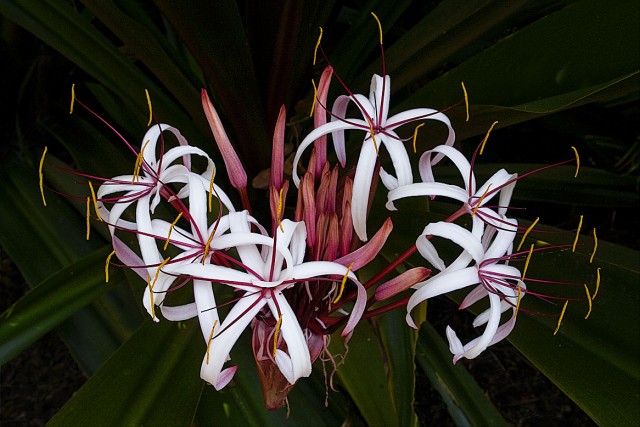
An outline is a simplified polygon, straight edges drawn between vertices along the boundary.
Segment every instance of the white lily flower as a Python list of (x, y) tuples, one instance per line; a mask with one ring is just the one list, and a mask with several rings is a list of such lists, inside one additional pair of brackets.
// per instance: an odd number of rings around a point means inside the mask
[[(501, 169), (488, 179), (486, 183), (478, 188), (476, 184), (476, 180), (469, 161), (456, 148), (442, 145), (424, 153), (421, 157), (419, 169), (423, 182), (404, 185), (389, 191), (386, 207), (390, 210), (396, 210), (393, 202), (406, 197), (425, 196), (435, 197), (440, 196), (450, 198), (462, 202), (461, 213), (472, 213), (474, 222), (480, 221), (500, 228), (508, 226), (502, 219), (508, 208), (516, 182), (517, 174), (509, 174), (506, 170)], [(458, 169), (465, 185), (460, 187), (435, 181), (431, 168), (431, 158), (433, 154), (445, 156), (451, 160)], [(497, 209), (495, 209), (487, 203), (499, 194)]]
[[(489, 297), (490, 308), (478, 315), (473, 323), (474, 327), (486, 325), (483, 334), (465, 345), (461, 343), (455, 332), (448, 326), (447, 333), (451, 351), (454, 355), (454, 363), (463, 357), (471, 359), (476, 357), (489, 346), (501, 340), (508, 335), (515, 325), (516, 308), (526, 289), (518, 269), (500, 262), (511, 252), (516, 232), (517, 224), (515, 220), (502, 217), (501, 221), (510, 225), (509, 229), (488, 226), (481, 237), (477, 228), (472, 232), (456, 224), (444, 222), (427, 224), (422, 235), (438, 236), (451, 240), (463, 249), (463, 253), (450, 265), (445, 267), (434, 246), (421, 236), (416, 244), (425, 258), (442, 271), (429, 279), (414, 286), (417, 290), (410, 298), (407, 304), (407, 321), (411, 326), (416, 327), (410, 315), (411, 310), (420, 303), (430, 298), (477, 284), (461, 304), (460, 308), (465, 308), (485, 296)], [(514, 312), (510, 320), (500, 326), (501, 314), (510, 309)], [(473, 265), (468, 265), (473, 260)]]
[[(455, 139), (455, 133), (448, 118), (442, 113), (436, 110), (427, 108), (418, 108), (405, 111), (389, 117), (390, 77), (374, 75), (371, 82), (369, 98), (361, 94), (343, 95), (335, 100), (331, 114), (331, 121), (313, 130), (301, 143), (296, 153), (293, 164), (293, 181), (298, 187), (300, 180), (297, 173), (297, 166), (305, 149), (319, 138), (331, 132), (335, 150), (341, 165), (345, 166), (346, 156), (344, 130), (360, 130), (366, 132), (356, 169), (353, 185), (353, 196), (351, 208), (354, 229), (362, 241), (367, 241), (366, 224), (366, 213), (372, 180), (379, 149), (384, 146), (389, 154), (395, 171), (396, 178), (380, 169), (384, 184), (389, 189), (410, 184), (413, 180), (410, 161), (402, 139), (395, 133), (395, 129), (407, 123), (423, 120), (435, 120), (444, 123), (448, 128), (448, 137), (445, 145), (452, 145)], [(345, 117), (350, 102), (355, 103), (364, 119)]]
[[(228, 360), (230, 351), (242, 332), (263, 308), (268, 307), (269, 312), (280, 325), (275, 329), (282, 334), (274, 344), (274, 361), (287, 380), (292, 384), (302, 377), (311, 374), (311, 359), (305, 336), (295, 314), (282, 292), (297, 284), (316, 278), (346, 276), (358, 286), (359, 298), (351, 313), (350, 320), (344, 330), (349, 333), (362, 314), (366, 300), (366, 293), (352, 272), (346, 267), (335, 262), (321, 261), (304, 262), (306, 231), (303, 223), (284, 220), (277, 229), (275, 238), (251, 232), (247, 211), (233, 212), (228, 215), (230, 233), (220, 237), (216, 245), (225, 245), (236, 247), (241, 261), (236, 263), (245, 271), (218, 265), (197, 263), (183, 264), (167, 264), (163, 270), (169, 275), (193, 278), (197, 281), (216, 282), (231, 286), (239, 293), (240, 297), (220, 326), (213, 326), (208, 330), (203, 329), (203, 334), (208, 345), (208, 351), (201, 366), (201, 377), (220, 390), (232, 379), (236, 366), (222, 370), (224, 363)], [(197, 311), (215, 311), (215, 304), (205, 307), (196, 302)], [(193, 315), (192, 309), (186, 308), (184, 315)], [(282, 341), (286, 344), (286, 352), (280, 348)]]
[[(100, 215), (107, 223), (114, 242), (118, 241), (119, 249), (123, 262), (132, 267), (146, 280), (153, 281), (144, 293), (143, 304), (157, 322), (152, 305), (160, 306), (175, 277), (164, 274), (159, 267), (164, 261), (157, 245), (166, 239), (169, 232), (169, 225), (162, 221), (152, 220), (151, 216), (162, 197), (180, 205), (192, 227), (192, 233), (179, 233), (185, 237), (190, 236), (192, 244), (196, 243), (197, 249), (191, 248), (193, 253), (188, 252), (181, 257), (182, 262), (192, 262), (191, 256), (202, 250), (212, 231), (207, 231), (207, 191), (212, 191), (214, 196), (230, 211), (235, 210), (228, 196), (215, 184), (211, 182), (215, 169), (213, 162), (205, 152), (195, 147), (189, 146), (186, 140), (176, 128), (163, 124), (150, 127), (143, 140), (144, 141), (138, 161), (140, 174), (118, 176), (106, 181), (98, 188), (97, 197)], [(141, 258), (137, 257), (134, 251), (124, 249), (124, 243), (115, 237), (116, 229), (125, 229), (137, 234)], [(164, 131), (169, 131), (175, 135), (180, 145), (165, 152), (158, 158), (156, 152), (157, 145)], [(191, 172), (191, 155), (203, 156), (207, 162), (207, 170), (201, 175)], [(120, 218), (131, 205), (135, 205), (135, 223)], [(183, 185), (181, 189), (176, 193), (167, 186), (171, 184)], [(223, 226), (216, 230), (218, 236), (229, 228)], [(182, 200), (188, 197), (189, 207), (185, 206)], [(110, 210), (105, 207), (105, 203), (114, 203)], [(152, 284), (155, 298), (150, 297)], [(182, 159), (182, 163), (175, 164), (177, 159)], [(141, 272), (141, 267), (146, 269), (146, 273)]]

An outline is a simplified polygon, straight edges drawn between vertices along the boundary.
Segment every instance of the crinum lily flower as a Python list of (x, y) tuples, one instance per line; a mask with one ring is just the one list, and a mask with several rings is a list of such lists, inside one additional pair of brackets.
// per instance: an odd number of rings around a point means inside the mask
[[(339, 161), (344, 168), (346, 161), (344, 130), (360, 130), (366, 132), (356, 169), (353, 186), (352, 213), (354, 230), (362, 241), (367, 241), (366, 220), (368, 200), (379, 150), (383, 145), (389, 154), (395, 171), (395, 177), (381, 169), (380, 173), (384, 185), (389, 189), (410, 184), (413, 180), (410, 161), (402, 139), (394, 131), (407, 123), (424, 120), (434, 120), (444, 123), (448, 129), (447, 145), (452, 145), (455, 139), (455, 133), (448, 118), (437, 110), (426, 108), (414, 108), (389, 117), (390, 77), (374, 75), (371, 81), (369, 98), (360, 94), (343, 95), (338, 97), (334, 103), (331, 113), (331, 121), (314, 129), (301, 143), (296, 153), (293, 165), (293, 181), (298, 187), (300, 180), (297, 173), (297, 166), (303, 153), (311, 143), (328, 134), (332, 135), (334, 147)], [(352, 101), (362, 115), (363, 119), (346, 117), (347, 109)]]
[[(143, 303), (154, 320), (158, 321), (152, 306), (162, 304), (165, 293), (175, 278), (162, 273), (159, 266), (165, 261), (158, 248), (158, 241), (168, 240), (167, 234), (153, 226), (152, 214), (162, 198), (166, 199), (182, 212), (191, 224), (194, 239), (201, 244), (199, 250), (203, 252), (204, 244), (209, 238), (206, 225), (207, 191), (230, 211), (235, 210), (228, 197), (212, 180), (216, 170), (213, 162), (205, 152), (195, 147), (189, 146), (186, 140), (177, 129), (165, 124), (160, 124), (150, 128), (143, 139), (144, 143), (138, 157), (136, 171), (131, 175), (119, 176), (106, 180), (97, 191), (97, 204), (101, 217), (107, 222), (118, 257), (150, 283), (143, 299)], [(118, 228), (136, 233), (140, 250), (140, 257), (114, 234)], [(207, 162), (207, 170), (201, 175), (191, 172), (191, 154), (203, 157)], [(164, 141), (162, 135), (164, 131), (172, 132), (181, 144), (164, 152)], [(135, 205), (135, 222), (127, 221), (121, 218), (130, 205)], [(162, 141), (160, 158), (156, 153), (157, 142)], [(170, 184), (183, 185), (177, 193)], [(182, 262), (193, 262), (189, 257), (182, 257)], [(105, 203), (113, 203), (111, 210), (105, 208)], [(188, 197), (189, 207), (184, 204), (183, 199)], [(182, 163), (175, 163), (177, 159), (182, 159)], [(158, 296), (152, 299), (151, 292)], [(225, 228), (219, 228), (219, 233), (223, 232)]]
[[(481, 336), (464, 345), (448, 325), (446, 331), (451, 351), (454, 355), (454, 364), (461, 358), (471, 359), (476, 357), (489, 346), (505, 338), (515, 326), (517, 306), (526, 289), (518, 269), (500, 262), (509, 258), (518, 225), (515, 220), (502, 217), (503, 222), (510, 225), (509, 229), (492, 227), (476, 223), (471, 232), (456, 224), (445, 222), (434, 223), (427, 225), (416, 243), (418, 250), (433, 266), (441, 271), (427, 280), (413, 286), (416, 290), (407, 303), (407, 323), (411, 326), (416, 327), (410, 315), (413, 308), (427, 299), (478, 284), (462, 302), (460, 309), (465, 308), (488, 295), (490, 307), (475, 318), (473, 323), (474, 327), (486, 325)], [(426, 236), (437, 236), (450, 240), (460, 246), (463, 250), (460, 256), (448, 266), (443, 262), (434, 246)], [(508, 321), (500, 326), (501, 314), (510, 309), (514, 310), (513, 315)], [(390, 290), (380, 287), (375, 291), (388, 297)]]
[[(358, 286), (358, 298), (352, 310), (349, 321), (343, 331), (343, 335), (348, 334), (360, 318), (366, 304), (366, 292), (353, 273), (346, 267), (335, 262), (321, 261), (304, 261), (306, 233), (304, 223), (283, 220), (276, 229), (274, 238), (251, 231), (247, 211), (229, 213), (230, 234), (220, 237), (238, 250), (240, 262), (229, 257), (228, 261), (237, 265), (243, 270), (219, 265), (198, 263), (184, 264), (167, 264), (163, 269), (165, 274), (224, 284), (232, 287), (239, 295), (237, 301), (220, 326), (214, 323), (208, 333), (203, 332), (207, 345), (207, 352), (201, 366), (201, 377), (219, 389), (223, 388), (232, 378), (237, 367), (223, 368), (224, 363), (228, 360), (230, 351), (242, 332), (258, 315), (271, 316), (276, 323), (273, 339), (272, 358), (289, 383), (293, 384), (301, 377), (310, 375), (311, 369), (311, 359), (306, 339), (293, 310), (283, 294), (284, 290), (310, 280), (326, 279), (329, 286), (339, 277), (348, 278)], [(214, 310), (216, 306), (204, 307), (197, 305), (197, 311)], [(183, 318), (198, 313), (185, 311)]]
[[(506, 170), (501, 169), (488, 179), (486, 183), (478, 188), (471, 164), (457, 149), (444, 144), (422, 154), (418, 168), (423, 182), (400, 186), (389, 191), (386, 207), (390, 210), (396, 210), (393, 202), (399, 199), (416, 196), (445, 197), (459, 201), (463, 203), (462, 207), (454, 214), (453, 218), (466, 213), (471, 214), (474, 222), (479, 221), (498, 227), (510, 227), (502, 218), (508, 208), (517, 179), (517, 174), (509, 174)], [(450, 159), (458, 169), (464, 181), (464, 188), (449, 184), (436, 182), (433, 175), (431, 158), (434, 154), (438, 156), (443, 155)], [(499, 194), (498, 206), (493, 207), (487, 203)]]

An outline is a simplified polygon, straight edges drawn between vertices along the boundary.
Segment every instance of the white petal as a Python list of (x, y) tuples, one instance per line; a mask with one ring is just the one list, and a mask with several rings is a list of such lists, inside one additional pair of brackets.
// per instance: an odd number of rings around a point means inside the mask
[(259, 294), (253, 294), (247, 293), (234, 305), (222, 324), (216, 328), (215, 335), (209, 346), (209, 358), (205, 355), (201, 367), (200, 375), (202, 379), (216, 386), (223, 366), (227, 359), (232, 348), (241, 334), (244, 330), (254, 318), (266, 302)]
[(464, 349), (462, 344), (460, 340), (454, 330), (450, 326), (446, 326), (446, 335), (449, 342), (449, 348), (451, 353), (455, 355), (459, 355), (463, 353)]
[(465, 185), (464, 186), (467, 196), (475, 193), (475, 177), (471, 172), (471, 166), (469, 162), (463, 154), (455, 148), (445, 145), (440, 145), (431, 150), (424, 153), (419, 160), (419, 168), (421, 179), (425, 182), (435, 182), (432, 171), (432, 166), (435, 160), (432, 160), (432, 153), (439, 153), (449, 158), (458, 169)]
[[(339, 131), (343, 131), (346, 129), (356, 129), (361, 130), (362, 128), (354, 125), (354, 124), (368, 128), (368, 126), (361, 120), (351, 120), (350, 118), (349, 122), (336, 121), (327, 123), (315, 129), (306, 136), (300, 144), (294, 157), (292, 175), (295, 185), (299, 186), (300, 179), (297, 172), (298, 164), (303, 153), (315, 140), (321, 136), (334, 132), (339, 135)], [(344, 148), (344, 136), (342, 136), (342, 145)], [(334, 144), (336, 144), (336, 136), (334, 136)], [(336, 146), (336, 152), (338, 149)]]
[(172, 321), (182, 321), (190, 319), (198, 316), (198, 312), (197, 308), (196, 303), (189, 303), (189, 304), (177, 306), (167, 306), (163, 304), (160, 308), (163, 315), (167, 320)]
[(427, 236), (423, 234), (418, 237), (416, 241), (416, 247), (421, 256), (427, 260), (432, 266), (441, 271), (445, 269), (446, 267), (443, 260), (440, 258), (436, 248), (426, 237)]
[(370, 137), (364, 139), (364, 142), (360, 154), (353, 183), (353, 192), (351, 210), (354, 230), (358, 236), (363, 242), (367, 241), (366, 228), (366, 219), (369, 197), (374, 169), (377, 157), (374, 145)]
[(469, 267), (460, 270), (450, 271), (446, 270), (429, 279), (415, 292), (411, 296), (407, 304), (407, 315), (406, 319), (408, 324), (415, 327), (415, 325), (410, 317), (410, 313), (415, 306), (429, 298), (460, 289), (475, 284), (479, 282), (476, 267)]
[(426, 226), (423, 232), (424, 235), (430, 235), (442, 237), (451, 240), (457, 244), (470, 254), (475, 261), (479, 263), (483, 259), (484, 253), (484, 249), (479, 239), (476, 238), (471, 232), (456, 224), (445, 222), (439, 222), (435, 223), (431, 223)]
[(388, 194), (388, 201), (386, 205), (387, 209), (391, 210), (395, 210), (393, 202), (402, 198), (421, 196), (439, 196), (451, 198), (461, 202), (466, 203), (468, 199), (467, 193), (459, 187), (453, 185), (441, 183), (413, 183), (415, 184), (404, 185), (392, 190)]
[(464, 346), (465, 352), (460, 356), (470, 359), (475, 358), (487, 348), (493, 339), (495, 335), (499, 325), (501, 315), (500, 306), (500, 296), (490, 293), (489, 292), (490, 306), (491, 313), (490, 313), (488, 322), (482, 335)]
[(403, 143), (399, 140), (394, 138), (395, 133), (389, 131), (390, 135), (379, 134), (379, 142), (381, 146), (384, 145), (389, 153), (391, 159), (395, 170), (398, 183), (401, 186), (411, 184), (413, 181), (412, 169), (408, 154)]
[(211, 282), (197, 279), (193, 281), (193, 289), (195, 302), (197, 306), (197, 312), (201, 329), (205, 342), (207, 341), (214, 326), (220, 323), (215, 299)]
[(380, 126), (385, 127), (389, 110), (390, 96), (391, 89), (390, 86), (390, 77), (387, 75), (383, 77), (374, 74), (371, 81), (370, 90), (370, 95), (369, 100), (371, 104), (377, 107), (376, 116), (372, 116), (374, 119), (374, 123), (378, 123)]
[(275, 318), (280, 314), (282, 315), (282, 321), (280, 329), (283, 340), (286, 341), (288, 354), (281, 350), (276, 350), (276, 363), (283, 374), (290, 384), (294, 384), (300, 377), (306, 377), (310, 375), (312, 370), (312, 366), (310, 356), (305, 337), (294, 313), (286, 299), (280, 292), (275, 292), (272, 298), (268, 299), (267, 302)]

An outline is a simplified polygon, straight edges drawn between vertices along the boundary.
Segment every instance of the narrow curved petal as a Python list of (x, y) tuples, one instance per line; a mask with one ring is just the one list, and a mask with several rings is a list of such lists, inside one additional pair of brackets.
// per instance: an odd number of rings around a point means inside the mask
[(367, 209), (373, 174), (377, 158), (377, 155), (372, 140), (369, 136), (364, 141), (360, 154), (354, 179), (353, 188), (353, 193), (351, 209), (354, 229), (359, 238), (364, 242), (367, 242), (366, 223)]
[(201, 367), (201, 378), (211, 384), (218, 389), (218, 378), (232, 348), (241, 334), (261, 309), (267, 303), (259, 294), (246, 293), (233, 307), (222, 324), (215, 329), (213, 338), (209, 345), (209, 354), (204, 357)]
[[(298, 187), (300, 182), (297, 170), (300, 159), (305, 150), (319, 137), (325, 135), (339, 131), (349, 129), (357, 129), (361, 131), (362, 127), (368, 128), (368, 125), (362, 120), (351, 120), (350, 118), (349, 122), (338, 121), (330, 122), (320, 127), (315, 129), (311, 132), (303, 139), (298, 148), (294, 157), (293, 163), (292, 176), (295, 185)], [(334, 135), (334, 146), (336, 143), (336, 138)], [(344, 136), (342, 140), (344, 148)], [(336, 147), (336, 152), (338, 153), (338, 147)]]
[(310, 356), (305, 337), (294, 313), (285, 297), (279, 292), (274, 292), (273, 298), (268, 299), (267, 302), (275, 318), (282, 314), (282, 321), (280, 330), (283, 338), (287, 345), (287, 350), (288, 354), (278, 348), (276, 351), (276, 363), (282, 373), (290, 384), (294, 384), (300, 377), (306, 377), (310, 375), (312, 369)]
[(467, 193), (459, 187), (450, 184), (430, 182), (432, 183), (417, 183), (400, 186), (398, 188), (390, 190), (387, 196), (388, 200), (386, 206), (387, 210), (396, 210), (395, 206), (393, 202), (400, 199), (408, 197), (424, 196), (435, 197), (439, 196), (446, 197), (465, 203), (468, 199)]
[(414, 307), (420, 303), (432, 297), (457, 290), (475, 284), (479, 282), (476, 267), (469, 267), (460, 270), (450, 271), (446, 270), (427, 280), (410, 298), (407, 304), (407, 313), (406, 320), (409, 325), (415, 328), (415, 324), (412, 319), (410, 314)]
[(480, 263), (484, 256), (484, 249), (480, 241), (468, 230), (454, 223), (442, 222), (435, 223), (431, 223), (426, 226), (423, 232), (424, 235), (430, 235), (442, 237), (450, 240), (456, 243), (471, 255), (476, 262)]

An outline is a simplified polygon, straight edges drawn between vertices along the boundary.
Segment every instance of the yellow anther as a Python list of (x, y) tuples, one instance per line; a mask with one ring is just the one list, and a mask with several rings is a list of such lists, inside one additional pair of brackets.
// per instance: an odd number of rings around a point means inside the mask
[(276, 353), (278, 338), (282, 322), (282, 314), (280, 314), (274, 330), (273, 347), (273, 351), (272, 353), (274, 358), (276, 357)]
[(583, 215), (581, 215), (580, 218), (578, 228), (576, 232), (576, 234), (572, 247), (572, 252), (576, 252), (575, 251), (579, 237), (579, 235), (582, 225), (583, 219)]
[(75, 84), (72, 84), (71, 93), (70, 109), (69, 114), (72, 114), (75, 100)]
[(152, 319), (156, 319), (155, 312), (154, 298), (153, 287), (156, 282), (152, 283), (151, 282), (149, 274), (147, 272), (147, 281), (150, 292), (149, 291), (150, 299), (150, 307)]
[(494, 127), (499, 123), (498, 121), (494, 121), (492, 125), (491, 125), (484, 138), (482, 141), (481, 146), (479, 153), (480, 156), (481, 154), (482, 156), (485, 145), (488, 140), (490, 134)]
[(312, 117), (314, 113), (317, 96), (317, 87), (314, 80), (313, 79), (311, 80), (314, 92), (314, 96), (310, 113), (309, 117)]
[(373, 124), (371, 120), (368, 116), (365, 116), (369, 125), (369, 129), (370, 133), (374, 146), (374, 148), (376, 152), (376, 156), (378, 156), (379, 155), (378, 150), (378, 146), (375, 137), (375, 133), (373, 128)]
[(176, 218), (171, 224), (167, 235), (163, 249), (164, 250), (166, 250), (168, 246), (170, 239), (170, 238), (172, 231), (176, 224), (182, 216), (184, 212), (180, 212)]
[(383, 36), (381, 24), (380, 20), (374, 12), (371, 12), (372, 17), (373, 16), (377, 23), (379, 31), (380, 45), (384, 44), (383, 43)]
[(576, 169), (575, 173), (574, 178), (578, 176), (578, 174), (580, 166), (580, 159), (579, 154), (577, 150), (574, 146), (571, 146), (575, 154), (576, 162)]
[(147, 145), (150, 141), (148, 139), (142, 147), (138, 155), (137, 156), (136, 161), (134, 166), (134, 170), (132, 178), (132, 184), (134, 183), (139, 176), (140, 170), (144, 161), (144, 152), (147, 146)]
[(538, 216), (533, 223), (529, 226), (523, 235), (521, 240), (517, 248), (517, 250), (518, 252), (521, 248), (525, 240), (528, 235), (538, 222), (540, 218)]
[(150, 126), (153, 118), (152, 105), (149, 93), (147, 89), (145, 89), (145, 92), (147, 100), (149, 112), (149, 118), (147, 126)]
[(208, 208), (209, 212), (212, 212), (212, 202), (214, 186), (214, 181), (216, 170), (214, 166), (209, 184), (208, 204)]
[(168, 257), (162, 261), (158, 266), (156, 270), (156, 271), (151, 288), (151, 290), (157, 281), (162, 267), (163, 267), (169, 262), (170, 258), (171, 257)]
[(587, 320), (592, 310), (592, 298), (589, 291), (588, 287), (585, 283), (584, 286), (587, 297), (588, 303), (588, 311), (584, 319)]
[(595, 226), (593, 229), (594, 246), (590, 259), (589, 263), (592, 263), (597, 250), (598, 242)]
[(465, 103), (466, 111), (466, 120), (468, 123), (469, 119), (469, 108), (468, 95), (464, 82), (461, 82), (461, 84), (463, 91)]
[(86, 240), (89, 240), (90, 236), (90, 214), (91, 198), (87, 196), (86, 201)]
[(594, 300), (596, 297), (598, 293), (600, 285), (601, 274), (600, 272), (601, 268), (597, 268), (597, 269), (596, 288), (593, 295), (591, 299)]
[(561, 325), (569, 300), (566, 300), (563, 307), (559, 318), (557, 324), (556, 328), (553, 334), (555, 336), (557, 333)]
[(423, 125), (424, 127), (424, 123), (420, 123), (414, 130), (413, 141), (413, 150), (415, 154), (417, 152), (416, 147), (416, 143), (418, 131)]
[(480, 198), (476, 204), (473, 210), (471, 215), (474, 216), (477, 212), (481, 205), (483, 200), (487, 195), (492, 185), (493, 184), (489, 184), (483, 195)]
[(519, 284), (517, 286), (517, 301), (515, 310), (514, 315), (514, 317), (516, 317), (519, 311), (519, 309), (521, 301), (521, 288)]
[(281, 232), (285, 233), (284, 232), (284, 227), (283, 229), (281, 218), (283, 206), (283, 188), (281, 188), (279, 192), (278, 206), (277, 208), (276, 219), (279, 225)]
[(218, 320), (216, 319), (213, 324), (207, 343), (206, 359), (206, 363), (207, 365), (209, 364), (210, 350), (212, 340), (214, 335), (215, 327), (217, 326)]
[(322, 27), (319, 27), (320, 32), (319, 35), (314, 51), (313, 64), (314, 66), (316, 63), (317, 55), (317, 51), (320, 45), (323, 33), (323, 31)]
[(47, 151), (47, 146), (45, 146), (43, 153), (40, 160), (39, 167), (39, 183), (40, 193), (42, 198), (43, 204), (46, 208), (46, 200), (44, 195), (43, 178), (43, 167), (45, 158)]
[(215, 226), (214, 228), (210, 234), (207, 241), (205, 245), (204, 252), (202, 260), (202, 264), (204, 265), (208, 255), (210, 249), (210, 245), (212, 241), (216, 231), (216, 230)]
[(94, 188), (91, 181), (88, 181), (90, 189), (94, 208), (97, 218), (100, 222), (103, 222), (103, 219), (102, 219), (98, 209), (97, 202), (96, 194), (95, 193)]
[(114, 250), (107, 256), (105, 264), (105, 282), (108, 283), (109, 281), (109, 267), (111, 258), (116, 254), (116, 251)]
[(338, 295), (337, 296), (334, 300), (333, 303), (337, 303), (340, 299), (343, 293), (347, 278), (349, 273), (353, 267), (354, 263), (355, 262), (352, 262), (347, 269), (346, 273), (345, 274), (342, 279)]
[(524, 281), (531, 257), (533, 252), (534, 246), (536, 244), (531, 244), (525, 263), (525, 264), (522, 275), (521, 280)]

